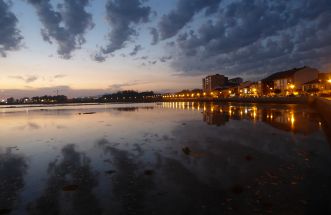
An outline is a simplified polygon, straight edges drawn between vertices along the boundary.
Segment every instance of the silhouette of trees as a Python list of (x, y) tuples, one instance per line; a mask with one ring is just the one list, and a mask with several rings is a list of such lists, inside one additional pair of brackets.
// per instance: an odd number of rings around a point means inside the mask
[(128, 101), (132, 102), (133, 101), (154, 101), (161, 98), (161, 96), (160, 94), (156, 94), (152, 91), (140, 92), (140, 93), (136, 91), (131, 90), (128, 90), (124, 91), (120, 91), (116, 93), (103, 95), (99, 100), (101, 102), (105, 102)]
[(31, 99), (33, 104), (34, 103), (66, 103), (68, 100), (66, 96), (64, 95), (51, 96), (45, 95), (46, 96), (38, 97), (32, 97)]

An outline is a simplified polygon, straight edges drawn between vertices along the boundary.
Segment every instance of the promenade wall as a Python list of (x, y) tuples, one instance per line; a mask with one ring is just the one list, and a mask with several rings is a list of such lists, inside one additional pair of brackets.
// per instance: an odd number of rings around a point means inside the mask
[(326, 122), (329, 127), (331, 127), (331, 100), (329, 100), (324, 98), (314, 97), (316, 98), (313, 97), (309, 99), (309, 103), (313, 105), (323, 117), (323, 118)]
[(234, 97), (232, 98), (182, 98), (175, 98), (163, 99), (163, 101), (168, 102), (166, 101), (173, 102), (181, 102), (186, 101), (186, 102), (190, 101), (195, 102), (226, 102), (247, 103), (265, 103), (286, 104), (307, 104), (310, 98), (306, 97), (271, 97), (247, 98), (240, 98)]

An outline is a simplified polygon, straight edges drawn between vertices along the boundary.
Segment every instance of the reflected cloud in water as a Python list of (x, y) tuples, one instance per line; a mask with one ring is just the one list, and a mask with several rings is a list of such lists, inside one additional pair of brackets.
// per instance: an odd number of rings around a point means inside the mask
[[(331, 150), (323, 130), (324, 122), (314, 110), (306, 106), (298, 105), (264, 105), (230, 104), (186, 103), (162, 103), (156, 104), (112, 106), (91, 106), (68, 109), (62, 112), (66, 117), (61, 116), (61, 111), (52, 110), (44, 111), (34, 111), (26, 115), (19, 113), (2, 116), (1, 122), (10, 126), (1, 128), (0, 137), (4, 148), (11, 147), (0, 153), (0, 173), (13, 171), (14, 183), (1, 187), (0, 209), (5, 206), (13, 210), (13, 214), (156, 214), (164, 215), (199, 214), (328, 214), (331, 197), (328, 191), (331, 189)], [(40, 129), (26, 128), (19, 131), (12, 128), (22, 125), (26, 126), (27, 122), (36, 123)], [(11, 181), (12, 175), (1, 174), (0, 178), (1, 182)], [(29, 158), (29, 169), (27, 165), (26, 156)], [(11, 201), (2, 196), (10, 197)], [(85, 115), (80, 113), (94, 113)]]
[(57, 159), (49, 163), (47, 171), (48, 176), (45, 189), (39, 198), (28, 205), (28, 209), (29, 214), (84, 214), (88, 215), (93, 214), (100, 214), (100, 210), (98, 206), (97, 200), (93, 190), (97, 185), (98, 182), (96, 173), (94, 173), (90, 164), (91, 162), (89, 158), (83, 153), (77, 152), (74, 144), (69, 144), (62, 148), (62, 156), (59, 160)]
[(151, 212), (146, 207), (146, 203), (148, 203), (150, 193), (154, 184), (150, 176), (146, 175), (146, 164), (140, 161), (143, 155), (141, 152), (140, 146), (135, 146), (140, 153), (137, 155), (128, 151), (118, 149), (112, 144), (104, 139), (102, 139), (97, 142), (99, 147), (107, 159), (108, 165), (111, 170), (105, 171), (108, 175), (112, 174), (111, 180), (106, 183), (108, 187), (107, 191), (112, 194), (103, 198), (105, 213), (108, 214), (112, 213), (117, 214), (151, 214), (147, 211)]
[(28, 167), (26, 159), (21, 155), (14, 152), (17, 151), (17, 147), (10, 147), (12, 148), (0, 149), (0, 208), (1, 214), (8, 214), (14, 209), (18, 206), (20, 200), (19, 197), (20, 193), (24, 187), (24, 177), (27, 171)]
[(26, 125), (20, 126), (15, 127), (14, 129), (21, 130), (27, 129), (28, 130), (37, 130), (41, 128), (41, 126), (36, 123), (30, 122), (29, 121)]

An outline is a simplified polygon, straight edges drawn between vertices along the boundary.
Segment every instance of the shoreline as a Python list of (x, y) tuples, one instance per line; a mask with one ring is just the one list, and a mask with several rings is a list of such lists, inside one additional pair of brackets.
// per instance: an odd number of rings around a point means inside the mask
[(223, 103), (221, 102), (228, 103), (247, 103), (278, 104), (305, 104), (309, 105), (313, 104), (317, 100), (322, 100), (326, 102), (331, 102), (330, 100), (324, 98), (316, 97), (308, 97), (261, 97), (255, 98), (251, 97), (243, 98), (236, 97), (230, 98), (175, 98), (163, 99), (152, 101), (148, 100), (148, 101), (132, 101), (123, 102), (125, 101), (117, 102), (101, 102), (69, 103), (71, 102), (65, 103), (45, 103), (23, 104), (0, 104), (0, 108), (6, 109), (9, 108), (17, 108), (40, 107), (50, 107), (73, 106), (95, 105), (110, 104), (139, 104), (148, 103), (171, 102), (208, 102)]
[(156, 101), (145, 101), (115, 102), (102, 102), (98, 103), (94, 102), (88, 103), (71, 103), (37, 104), (12, 104), (14, 105), (2, 104), (0, 105), (0, 109), (28, 108), (40, 108), (63, 107), (78, 107), (88, 105), (92, 106), (112, 104), (117, 105), (124, 104), (122, 105), (133, 104), (142, 104), (166, 102), (196, 102), (219, 103), (227, 103), (250, 104), (259, 104), (282, 105), (288, 105), (293, 104), (306, 105), (310, 106), (316, 110), (321, 116), (327, 125), (326, 134), (331, 141), (331, 100), (326, 98), (316, 97), (311, 96), (309, 97), (278, 97), (250, 98), (226, 98), (222, 99), (208, 98), (176, 98), (164, 99)]
[(165, 102), (191, 102), (189, 101), (196, 102), (226, 102), (245, 103), (259, 103), (280, 104), (309, 104), (310, 97), (263, 97), (253, 98), (249, 97), (245, 98), (234, 97), (232, 98), (182, 98), (176, 98), (164, 99)]

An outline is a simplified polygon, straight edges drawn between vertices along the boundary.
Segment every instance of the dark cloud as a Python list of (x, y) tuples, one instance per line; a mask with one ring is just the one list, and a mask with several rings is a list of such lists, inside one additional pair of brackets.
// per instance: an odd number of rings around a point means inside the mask
[(167, 61), (172, 59), (172, 56), (165, 56), (163, 57), (162, 57), (158, 60), (160, 60), (160, 62), (166, 63), (164, 62), (168, 62)]
[(20, 33), (21, 32), (17, 29), (17, 25), (18, 21), (17, 18), (10, 10), (10, 5), (3, 0), (0, 0), (0, 54), (2, 57), (6, 57), (6, 52), (12, 50), (16, 50), (20, 47), (20, 43), (23, 38)]
[(96, 54), (91, 56), (95, 61), (100, 62), (104, 62), (106, 60), (106, 56), (100, 53), (96, 53)]
[(118, 84), (113, 84), (108, 87), (108, 90), (112, 92), (116, 92), (124, 90), (131, 90), (132, 87), (142, 84), (145, 84), (149, 82), (136, 81), (132, 81), (134, 82), (130, 82)]
[(36, 88), (29, 86), (25, 86), (25, 89), (0, 89), (1, 94), (0, 97), (3, 98), (15, 97), (16, 98), (31, 97), (35, 96), (52, 95), (56, 95), (57, 93), (61, 94), (66, 95), (70, 98), (76, 97), (95, 96), (102, 95), (108, 93), (109, 93), (110, 89), (74, 89), (69, 86), (54, 86), (50, 87)]
[(165, 44), (169, 47), (173, 47), (177, 44), (173, 41), (169, 42), (168, 42)]
[(149, 61), (147, 62), (151, 65), (154, 65), (158, 62), (155, 60), (153, 61)]
[(152, 40), (151, 45), (156, 45), (159, 41), (159, 33), (156, 28), (150, 28), (150, 33), (152, 36)]
[(58, 79), (66, 77), (68, 75), (62, 74), (58, 74), (54, 76), (54, 79)]
[(134, 56), (138, 54), (137, 53), (143, 49), (141, 45), (136, 45), (133, 50), (130, 54), (130, 56)]
[(236, 75), (239, 74), (249, 76), (256, 75), (256, 76), (293, 67), (306, 65), (320, 67), (328, 63), (327, 58), (331, 58), (331, 41), (328, 39), (331, 34), (331, 3), (327, 0), (323, 0), (287, 1), (283, 0), (271, 1), (247, 1), (241, 0), (220, 7), (220, 12), (213, 19), (206, 22), (199, 27), (196, 31), (192, 31), (180, 34), (177, 38), (175, 47), (179, 49), (179, 55), (174, 62), (172, 66), (186, 74), (200, 74), (212, 72), (219, 72)]
[(62, 74), (57, 74), (53, 76), (40, 76), (42, 77), (35, 75), (27, 75), (23, 76), (21, 75), (17, 75), (9, 76), (9, 78), (14, 79), (21, 80), (25, 82), (26, 83), (31, 83), (38, 80), (39, 79), (43, 81), (47, 81), (52, 82), (57, 79), (60, 79), (65, 77), (68, 75)]
[(39, 79), (39, 77), (35, 75), (28, 75), (26, 76), (9, 76), (9, 78), (20, 80), (25, 81), (23, 82), (29, 83), (33, 82)]
[(202, 10), (206, 8), (206, 12), (209, 16), (212, 13), (216, 12), (221, 1), (222, 0), (179, 0), (175, 9), (166, 15), (162, 16), (161, 20), (159, 23), (159, 28), (161, 39), (167, 39), (176, 35), (186, 24), (190, 22), (195, 15)]
[(112, 53), (124, 47), (126, 42), (130, 40), (132, 36), (138, 34), (136, 30), (136, 25), (148, 22), (151, 11), (151, 8), (143, 5), (141, 0), (108, 0), (106, 7), (106, 17), (108, 22), (112, 29), (108, 36), (109, 43), (105, 48), (101, 48), (101, 52), (94, 56), (95, 61), (104, 61), (107, 55)]
[(85, 43), (84, 35), (88, 29), (92, 29), (94, 25), (92, 19), (92, 15), (86, 12), (86, 8), (90, 2), (90, 0), (65, 0), (60, 4), (57, 5), (58, 11), (55, 11), (50, 1), (51, 0), (26, 0), (35, 7), (40, 20), (42, 22), (43, 28), (41, 31), (42, 36), (44, 40), (50, 43), (55, 40), (58, 46), (58, 54), (64, 58), (67, 59), (71, 58), (71, 54), (74, 50), (79, 49), (81, 45)]

